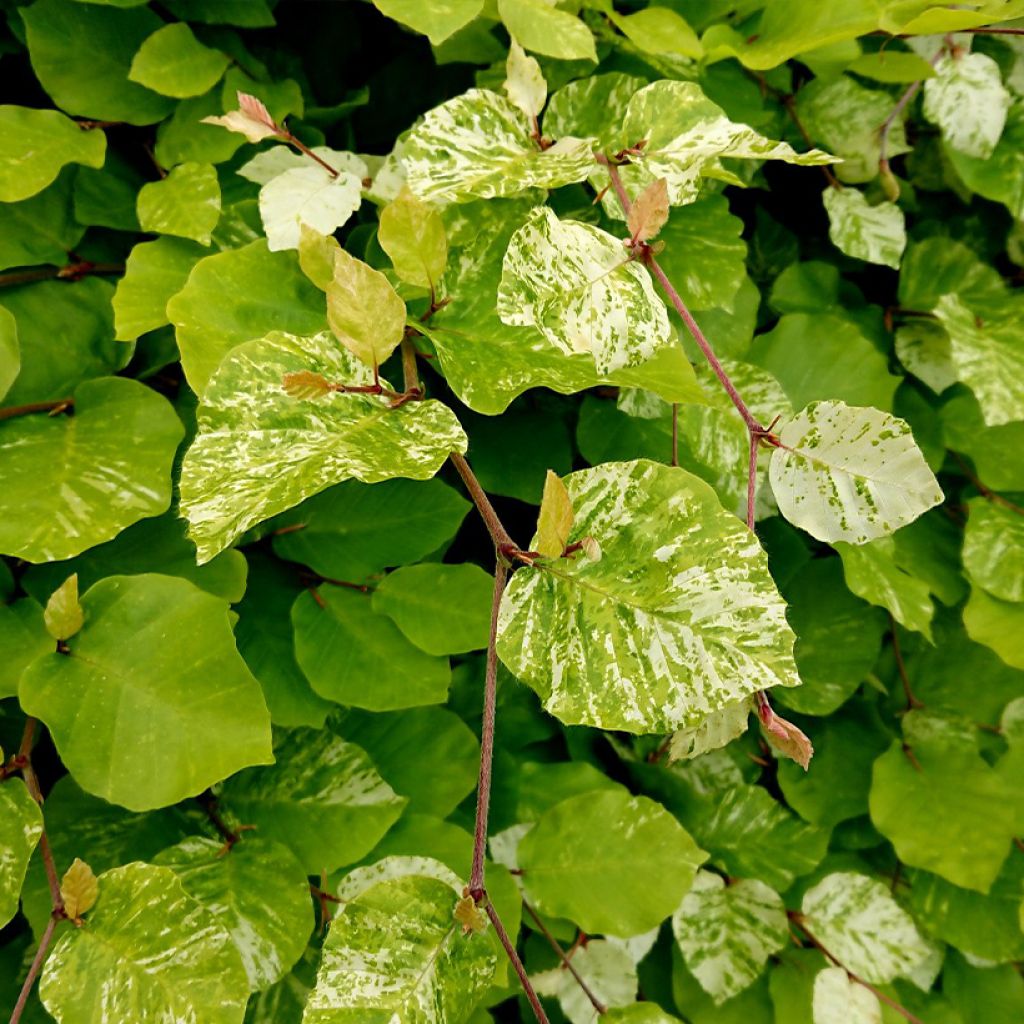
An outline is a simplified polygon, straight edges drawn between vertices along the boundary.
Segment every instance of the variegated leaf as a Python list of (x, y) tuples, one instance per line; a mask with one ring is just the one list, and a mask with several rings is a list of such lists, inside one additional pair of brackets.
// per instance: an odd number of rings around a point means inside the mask
[(881, 1005), (877, 997), (865, 987), (851, 980), (846, 971), (838, 967), (828, 967), (819, 972), (814, 979), (812, 999), (813, 1024), (882, 1024)]
[(747, 731), (749, 716), (752, 710), (752, 702), (749, 697), (723, 707), (704, 718), (697, 725), (676, 731), (672, 736), (669, 748), (669, 761), (688, 760), (724, 746)]
[(631, 194), (636, 194), (652, 181), (661, 177), (666, 178), (671, 205), (682, 205), (697, 199), (702, 177), (713, 177), (739, 186), (745, 183), (721, 164), (723, 157), (762, 160), (775, 159), (802, 165), (834, 164), (839, 159), (819, 150), (798, 153), (786, 143), (770, 140), (749, 126), (731, 121), (722, 109), (710, 100), (695, 82), (663, 80), (651, 84), (635, 93), (629, 101), (623, 126), (623, 136), (631, 146), (644, 142), (643, 146), (620, 171)]
[(305, 338), (276, 332), (232, 349), (209, 384), (199, 412), (199, 433), (184, 460), (181, 483), (181, 513), (189, 520), (200, 563), (208, 561), (251, 526), (334, 484), (352, 478), (371, 483), (394, 477), (431, 478), (452, 451), (466, 451), (467, 439), (453, 413), (437, 401), (411, 402), (392, 410), (386, 398), (372, 395), (335, 393), (320, 399), (304, 400), (289, 398), (281, 383), (284, 373), (310, 369), (341, 385), (372, 384), (372, 371), (345, 351), (328, 332)]
[(270, 250), (298, 249), (301, 229), (303, 224), (323, 235), (329, 235), (346, 223), (359, 207), (362, 199), (361, 179), (349, 171), (341, 171), (335, 176), (316, 164), (308, 163), (285, 171), (273, 178), (262, 187), (259, 197), (259, 207)]
[[(636, 966), (629, 954), (623, 947), (603, 939), (597, 939), (589, 942), (573, 954), (572, 964), (597, 999), (607, 1007), (623, 1007), (635, 1002), (638, 983)], [(531, 979), (537, 992), (548, 997), (557, 998), (562, 1011), (572, 1024), (595, 1024), (600, 1018), (592, 1003), (572, 974), (560, 966), (533, 975)]]
[(534, 326), (553, 344), (567, 354), (590, 352), (599, 373), (605, 374), (645, 362), (671, 341), (668, 314), (645, 267), (631, 260), (622, 241), (596, 227), (573, 221), (561, 221), (549, 207), (536, 207), (523, 226), (512, 236), (504, 260), (497, 300), (498, 314), (504, 324), (517, 327)]
[[(265, 185), (287, 171), (320, 164), (312, 164), (309, 157), (293, 150), (288, 145), (277, 145), (259, 153), (238, 169), (237, 174), (259, 185)], [(369, 176), (367, 164), (362, 158), (348, 151), (340, 151), (324, 146), (312, 147), (311, 152), (333, 168), (345, 175), (351, 175), (361, 180)]]
[(822, 199), (829, 218), (829, 238), (842, 252), (854, 258), (898, 269), (907, 240), (903, 213), (895, 203), (884, 202), (871, 206), (862, 192), (853, 188), (826, 188)]
[(761, 689), (800, 684), (791, 653), (794, 639), (760, 545), (738, 519), (724, 510), (709, 485), (683, 470), (639, 459), (628, 463), (610, 463), (569, 475), (565, 480), (576, 516), (570, 541), (591, 535), (603, 549), (602, 560), (566, 559), (517, 571), (506, 592), (499, 617), (498, 653), (510, 670), (539, 693), (547, 710), (567, 724), (584, 724), (642, 734), (696, 726), (707, 716)]
[(514, 195), (531, 188), (552, 188), (585, 180), (595, 164), (590, 140), (565, 137), (546, 149), (541, 149), (524, 114), (509, 99), (489, 90), (473, 89), (429, 111), (405, 141), (402, 156), (410, 189), (422, 199), (445, 203)]
[(151, 1024), (171, 1020), (208, 1022), (212, 1024), (239, 1024), (250, 991), (242, 963), (232, 940), (213, 914), (187, 895), (180, 881), (169, 868), (136, 862), (110, 870), (99, 876), (99, 900), (89, 913), (87, 926), (67, 930), (47, 958), (38, 990), (43, 1004), (56, 1020), (96, 1024), (114, 1020)]
[(840, 401), (812, 403), (795, 416), (780, 432), (780, 445), (772, 453), (769, 476), (781, 512), (791, 522), (824, 542), (845, 541), (858, 545), (893, 532), (943, 501), (942, 490), (918, 448), (907, 422), (875, 409), (851, 407)]
[(763, 882), (747, 879), (727, 885), (722, 876), (702, 870), (672, 918), (673, 933), (689, 970), (718, 1005), (733, 997), (753, 983), (761, 973), (769, 957), (784, 947), (788, 939), (788, 924), (785, 907), (780, 896)]
[(506, 63), (506, 77), (503, 87), (510, 101), (529, 118), (537, 118), (544, 106), (547, 94), (547, 84), (539, 64), (535, 59), (527, 55), (518, 42), (512, 39)]
[(959, 381), (967, 385), (977, 396), (985, 423), (991, 427), (1024, 419), (1024, 305), (1008, 304), (1005, 314), (998, 305), (993, 310), (997, 315), (979, 319), (958, 295), (945, 295), (940, 300), (933, 311), (949, 336), (951, 360)]
[(419, 1024), (462, 1024), (485, 993), (494, 975), (496, 958), (487, 935), (464, 934), (453, 914), (457, 899), (448, 883), (430, 877), (406, 876), (378, 883), (352, 900), (333, 921), (323, 951), (315, 989), (310, 993), (302, 1024), (331, 1024), (361, 1020), (398, 1021)]
[(895, 350), (900, 361), (911, 373), (939, 395), (958, 381), (957, 370), (952, 361), (952, 348), (949, 336), (944, 328), (934, 321), (922, 318), (913, 320), (897, 328), (895, 335)]
[(932, 946), (919, 931), (911, 917), (897, 904), (887, 886), (880, 881), (852, 872), (836, 872), (828, 875), (804, 895), (802, 906), (802, 921), (817, 940), (849, 970), (873, 984), (885, 984), (900, 976), (905, 976), (932, 954)]
[(1010, 104), (1010, 95), (1002, 82), (999, 66), (991, 57), (977, 52), (942, 57), (935, 65), (936, 75), (924, 83), (923, 115), (941, 129), (945, 142), (953, 149), (968, 156), (983, 159), (991, 155), (1002, 134)]
[(18, 777), (7, 779), (0, 786), (0, 927), (6, 925), (17, 913), (21, 891), (29, 861), (43, 830), (43, 819), (38, 805), (29, 793), (25, 783)]

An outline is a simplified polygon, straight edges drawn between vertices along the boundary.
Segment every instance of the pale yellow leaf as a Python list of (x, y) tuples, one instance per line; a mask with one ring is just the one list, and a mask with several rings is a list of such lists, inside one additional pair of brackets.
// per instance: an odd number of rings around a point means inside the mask
[(70, 919), (77, 920), (94, 906), (98, 897), (99, 888), (97, 879), (89, 865), (76, 857), (64, 875), (60, 887), (60, 891), (66, 913)]
[(44, 621), (47, 630), (53, 638), (59, 641), (66, 640), (73, 636), (82, 628), (84, 621), (84, 613), (79, 601), (77, 574), (73, 574), (51, 595), (44, 611)]
[(536, 551), (546, 557), (556, 558), (561, 556), (567, 544), (574, 517), (570, 498), (563, 482), (555, 473), (549, 470), (546, 477), (538, 520)]

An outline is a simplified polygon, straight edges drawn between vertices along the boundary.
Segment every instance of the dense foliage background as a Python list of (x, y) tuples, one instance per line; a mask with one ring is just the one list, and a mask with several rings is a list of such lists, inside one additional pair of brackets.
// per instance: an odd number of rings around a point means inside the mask
[[(376, 0), (372, 3), (250, 0), (0, 0), (0, 671), (0, 1004), (24, 1022), (529, 1021), (533, 1014), (470, 882), (497, 541), (513, 573), (501, 617), (486, 889), (551, 1019), (718, 1024), (1020, 1024), (1024, 1012), (1024, 304), (1024, 54), (1023, 3), (884, 0)], [(637, 205), (627, 227), (615, 193), (621, 182)], [(661, 271), (680, 295), (666, 308), (654, 284)], [(716, 380), (690, 326), (723, 360)], [(760, 455), (748, 509), (749, 438)]]

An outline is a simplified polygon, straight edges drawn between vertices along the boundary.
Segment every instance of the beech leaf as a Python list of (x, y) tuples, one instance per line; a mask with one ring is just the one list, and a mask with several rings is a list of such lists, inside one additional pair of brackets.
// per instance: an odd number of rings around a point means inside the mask
[(520, 44), (512, 38), (506, 64), (506, 78), (503, 84), (503, 88), (511, 102), (529, 118), (536, 120), (544, 106), (547, 95), (547, 85), (539, 63), (533, 58), (527, 55)]
[(327, 318), (334, 335), (354, 355), (368, 366), (377, 369), (400, 343), (404, 332), (406, 313), (405, 305), (385, 276), (340, 248), (334, 254), (333, 278), (327, 288)]
[(538, 517), (536, 551), (547, 558), (559, 558), (567, 545), (574, 517), (571, 500), (563, 482), (553, 471), (547, 470), (542, 500)]
[(242, 134), (252, 143), (283, 134), (281, 129), (275, 122), (264, 103), (255, 96), (239, 91), (237, 95), (238, 109), (221, 116), (208, 116), (201, 119), (203, 123), (218, 125), (234, 132)]
[(77, 921), (94, 906), (99, 894), (99, 888), (97, 879), (89, 865), (76, 857), (61, 880), (60, 891), (66, 913), (72, 920)]
[(627, 216), (627, 226), (634, 241), (646, 241), (656, 236), (667, 221), (669, 212), (668, 188), (666, 179), (658, 178), (647, 186), (634, 200)]
[(79, 601), (77, 572), (68, 577), (63, 584), (54, 591), (47, 603), (44, 613), (44, 620), (47, 630), (55, 640), (64, 641), (75, 635), (82, 627), (84, 620), (84, 613)]

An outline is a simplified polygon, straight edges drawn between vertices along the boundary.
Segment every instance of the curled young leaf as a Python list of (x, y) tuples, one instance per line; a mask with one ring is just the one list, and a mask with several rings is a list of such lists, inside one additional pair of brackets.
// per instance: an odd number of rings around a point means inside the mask
[(548, 470), (545, 481), (543, 495), (538, 518), (536, 551), (547, 558), (559, 558), (567, 545), (573, 521), (573, 512), (571, 500), (563, 482), (553, 471)]
[(78, 587), (78, 577), (76, 573), (68, 577), (63, 584), (54, 591), (47, 603), (44, 613), (44, 621), (48, 632), (55, 640), (64, 641), (73, 636), (81, 629), (84, 622), (84, 614), (79, 600)]
[(645, 187), (634, 201), (627, 216), (627, 226), (634, 242), (643, 242), (655, 237), (668, 219), (669, 207), (668, 187), (666, 178), (658, 178)]
[(77, 921), (95, 905), (99, 892), (99, 887), (97, 879), (89, 865), (76, 857), (64, 875), (60, 885), (60, 891), (66, 913), (73, 921)]
[(757, 703), (758, 716), (762, 726), (764, 734), (773, 748), (797, 763), (806, 771), (809, 766), (814, 750), (810, 740), (797, 726), (775, 713), (766, 697), (762, 696)]
[(202, 118), (202, 123), (217, 125), (244, 135), (250, 143), (256, 143), (268, 138), (285, 134), (275, 122), (264, 103), (255, 96), (239, 91), (237, 95), (238, 101), (238, 109), (221, 116), (209, 116)]

